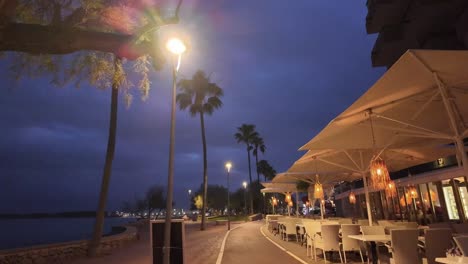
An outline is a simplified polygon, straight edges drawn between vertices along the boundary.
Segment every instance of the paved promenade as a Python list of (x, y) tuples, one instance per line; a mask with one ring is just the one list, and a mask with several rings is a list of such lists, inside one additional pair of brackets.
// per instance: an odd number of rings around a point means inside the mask
[[(218, 256), (221, 250), (222, 243), (225, 237), (227, 230), (226, 226), (215, 226), (214, 223), (208, 223), (207, 230), (203, 231), (199, 231), (199, 223), (186, 223), (186, 264), (264, 264), (283, 263), (288, 264), (307, 263), (325, 263), (321, 258), (316, 262), (310, 257), (306, 256), (305, 247), (301, 246), (296, 242), (290, 242), (282, 241), (278, 236), (274, 236), (263, 226), (265, 221), (256, 221), (258, 222), (236, 223), (231, 224), (232, 229), (226, 240), (221, 262), (217, 262)], [(128, 245), (121, 249), (113, 251), (112, 254), (102, 257), (91, 259), (80, 259), (70, 263), (74, 264), (102, 264), (106, 263), (121, 264), (151, 264), (152, 262), (149, 234), (149, 230), (142, 230), (141, 235), (141, 239)], [(360, 258), (356, 257), (354, 253), (348, 253), (348, 263), (360, 263)], [(327, 263), (339, 263), (338, 255), (335, 252), (332, 262)]]
[[(207, 228), (204, 232), (199, 230), (200, 224), (191, 222), (186, 224), (186, 252), (187, 264), (215, 264), (223, 240), (227, 230), (226, 226), (216, 226), (211, 222), (207, 223)], [(151, 264), (152, 260), (150, 244), (149, 231), (147, 228), (146, 230), (142, 230), (140, 240), (132, 243), (119, 250), (114, 250), (111, 255), (90, 259), (85, 258), (73, 261), (72, 264), (102, 264), (106, 263), (119, 264)], [(232, 226), (234, 227), (238, 224), (234, 224)]]
[(252, 263), (261, 264), (265, 263), (266, 264), (280, 263), (291, 264), (301, 263), (266, 239), (262, 234), (260, 230), (261, 226), (265, 224), (263, 221), (251, 222), (243, 224), (234, 230), (231, 231), (227, 239), (221, 264), (247, 264)]

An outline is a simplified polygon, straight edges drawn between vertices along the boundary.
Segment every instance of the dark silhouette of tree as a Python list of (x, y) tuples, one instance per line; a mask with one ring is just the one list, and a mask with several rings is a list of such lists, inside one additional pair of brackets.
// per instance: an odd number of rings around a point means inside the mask
[(237, 131), (234, 136), (238, 143), (242, 143), (246, 145), (246, 148), (248, 156), (249, 179), (250, 183), (249, 185), (250, 201), (250, 213), (253, 214), (253, 193), (254, 187), (252, 184), (251, 165), (250, 156), (250, 152), (253, 148), (252, 143), (254, 139), (258, 136), (258, 134), (255, 130), (255, 125), (247, 124), (242, 124), (241, 126), (237, 128), (238, 133)]
[(256, 161), (256, 167), (257, 177), (257, 181), (260, 182), (259, 176), (258, 157), (259, 151), (263, 154), (266, 150), (266, 146), (265, 146), (263, 138), (257, 133), (257, 135), (252, 141), (253, 150), (252, 153), (255, 157)]
[(148, 214), (148, 218), (151, 218), (151, 214), (154, 209), (159, 209), (158, 213), (158, 217), (162, 208), (163, 210), (166, 206), (166, 200), (164, 194), (165, 190), (162, 186), (156, 185), (151, 187), (147, 190), (147, 191), (145, 195), (144, 201), (147, 207)]
[[(224, 210), (227, 205), (227, 188), (223, 186), (219, 185), (208, 185), (206, 194), (207, 192), (206, 208), (208, 209), (224, 212)], [(195, 197), (200, 196), (198, 195), (203, 195), (204, 191), (204, 185), (202, 184), (199, 189), (195, 192)], [(191, 201), (194, 202), (194, 200)], [(195, 204), (194, 207), (196, 207)]]
[(202, 71), (198, 70), (193, 76), (192, 79), (182, 79), (178, 84), (180, 92), (177, 95), (176, 100), (181, 110), (188, 109), (191, 116), (194, 117), (198, 114), (200, 118), (203, 152), (203, 183), (204, 189), (203, 196), (202, 219), (200, 229), (205, 230), (206, 215), (205, 217), (206, 209), (206, 204), (208, 183), (207, 162), (207, 148), (205, 130), (205, 123), (204, 119), (205, 115), (212, 115), (214, 111), (222, 106), (222, 102), (220, 98), (223, 96), (223, 90), (216, 84), (210, 81), (209, 77)]
[(267, 160), (260, 160), (258, 163), (258, 169), (259, 173), (263, 175), (265, 181), (270, 180), (272, 180), (277, 173), (275, 169), (271, 166)]

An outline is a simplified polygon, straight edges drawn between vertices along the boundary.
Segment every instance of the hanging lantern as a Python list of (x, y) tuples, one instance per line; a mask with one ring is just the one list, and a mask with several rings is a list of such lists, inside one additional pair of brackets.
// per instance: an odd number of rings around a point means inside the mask
[(317, 173), (316, 178), (316, 180), (314, 186), (314, 198), (317, 199), (323, 199), (324, 197), (324, 193), (322, 185), (319, 181), (319, 176)]
[(356, 202), (356, 197), (354, 192), (352, 190), (349, 195), (349, 203), (351, 204), (355, 204)]
[(408, 193), (410, 198), (414, 199), (418, 198), (418, 194), (416, 188), (414, 186), (410, 186), (409, 188), (408, 186)]
[(385, 189), (385, 191), (386, 195), (391, 196), (397, 195), (396, 194), (396, 186), (394, 182), (393, 181), (389, 181)]
[(288, 193), (287, 193), (285, 198), (285, 202), (287, 203), (291, 201), (291, 195)]
[(379, 157), (375, 158), (373, 158), (370, 165), (370, 172), (371, 176), (370, 180), (370, 184), (374, 189), (378, 190), (383, 189), (387, 187), (389, 182), (390, 182), (390, 178), (388, 170), (384, 160), (383, 160)]

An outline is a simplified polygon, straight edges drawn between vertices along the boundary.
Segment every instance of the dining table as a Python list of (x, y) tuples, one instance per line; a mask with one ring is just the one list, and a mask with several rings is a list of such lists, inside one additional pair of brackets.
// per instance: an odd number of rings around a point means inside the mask
[(350, 235), (347, 237), (354, 239), (368, 243), (370, 243), (371, 255), (371, 259), (373, 264), (377, 264), (378, 262), (377, 249), (376, 243), (379, 242), (385, 243), (391, 241), (391, 236), (389, 235)]

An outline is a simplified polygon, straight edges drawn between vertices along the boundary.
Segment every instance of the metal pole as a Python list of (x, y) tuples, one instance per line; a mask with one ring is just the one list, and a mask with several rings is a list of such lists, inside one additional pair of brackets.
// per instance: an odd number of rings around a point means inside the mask
[(366, 204), (368, 216), (369, 224), (371, 227), (373, 224), (372, 215), (370, 205), (370, 200), (369, 193), (366, 176), (365, 177), (365, 173), (362, 173), (364, 187), (365, 193)]
[(246, 188), (244, 188), (244, 214), (248, 213), (247, 212), (247, 208), (246, 197)]
[(423, 197), (421, 189), (419, 184), (417, 184), (417, 189), (419, 194), (419, 198), (423, 215), (423, 219), (422, 224), (427, 225), (426, 219), (427, 221), (426, 210), (424, 201), (424, 197)]
[(298, 199), (299, 195), (298, 197), (298, 192), (296, 192), (296, 215), (299, 216), (299, 197)]
[(229, 170), (228, 168), (227, 175), (227, 210), (228, 226), (228, 230), (230, 230), (230, 200), (229, 183)]
[(403, 187), (403, 194), (405, 205), (407, 207), (405, 207), (407, 215), (407, 220), (410, 221), (410, 208), (409, 210), (407, 200), (406, 193), (406, 189), (407, 188)]
[(430, 209), (432, 210), (433, 221), (437, 222), (437, 218), (435, 212), (434, 204), (432, 200), (431, 194), (431, 190), (428, 183), (426, 183), (426, 185), (428, 196), (429, 201), (430, 205)]
[(403, 223), (404, 218), (402, 208), (400, 201), (401, 198), (400, 197), (399, 191), (397, 186), (395, 186), (397, 197), (398, 202), (397, 200), (397, 202), (400, 216), (400, 219)]
[[(170, 141), (169, 152), (168, 172), (167, 185), (166, 210), (165, 225), (164, 239), (163, 254), (163, 264), (170, 264), (171, 235), (172, 206), (173, 200), (173, 189), (174, 167), (174, 153), (175, 137), (176, 99), (176, 82), (177, 72), (175, 63), (174, 62), (172, 73), (173, 77), (171, 109)], [(179, 57), (180, 60), (180, 54)]]
[(319, 199), (320, 205), (321, 217), (322, 221), (324, 218), (324, 207), (322, 203), (322, 199)]

